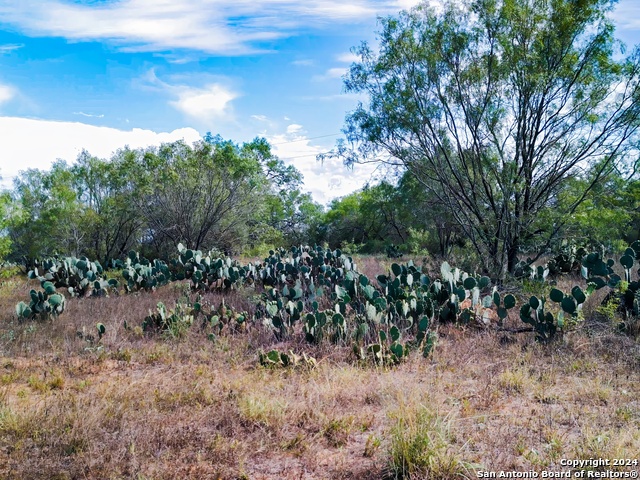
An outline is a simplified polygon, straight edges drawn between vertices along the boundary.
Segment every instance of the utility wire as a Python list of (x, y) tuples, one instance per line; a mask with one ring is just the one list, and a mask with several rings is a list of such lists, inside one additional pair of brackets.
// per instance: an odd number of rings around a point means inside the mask
[[(343, 133), (333, 133), (335, 134), (330, 134), (312, 137), (307, 137), (296, 140), (289, 141), (270, 144), (271, 146), (275, 146), (288, 144), (317, 139), (324, 138), (341, 135)], [(307, 154), (298, 156), (281, 158), (284, 160), (290, 160), (307, 157), (314, 156), (322, 155), (330, 153), (329, 151), (311, 154)], [(4, 181), (16, 178), (20, 175), (6, 176), (0, 176), (0, 181)]]
[(320, 136), (312, 137), (307, 137), (296, 140), (271, 144), (271, 146), (274, 146), (287, 144), (317, 139), (324, 138), (341, 135), (343, 133), (336, 133), (332, 134), (329, 134)]
[(285, 160), (289, 160), (307, 157), (314, 156), (323, 155), (327, 154), (332, 152), (331, 151), (327, 151), (325, 152), (320, 152), (312, 154), (309, 154), (291, 157), (283, 157), (280, 159)]

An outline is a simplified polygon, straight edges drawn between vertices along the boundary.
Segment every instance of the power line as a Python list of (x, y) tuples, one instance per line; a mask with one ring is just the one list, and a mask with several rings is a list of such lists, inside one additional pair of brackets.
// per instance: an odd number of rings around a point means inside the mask
[(312, 137), (307, 137), (296, 140), (271, 144), (271, 146), (275, 146), (293, 143), (311, 140), (330, 137), (335, 136), (341, 135), (343, 133), (333, 133), (335, 134), (330, 134)]
[(324, 155), (330, 153), (331, 153), (331, 151), (327, 151), (325, 152), (321, 152), (312, 154), (300, 155), (301, 156), (288, 157), (280, 158), (283, 160), (290, 160), (307, 157), (313, 156), (316, 157), (319, 155)]
[[(276, 144), (270, 144), (271, 146), (275, 146), (288, 144), (318, 139), (341, 135), (343, 133), (335, 133), (333, 134), (329, 134), (318, 136), (301, 138), (301, 139), (284, 142), (274, 143)], [(328, 154), (332, 152), (327, 150), (326, 152), (322, 152), (310, 154), (301, 155), (292, 157), (285, 157), (281, 159), (285, 160), (290, 160), (307, 157), (322, 155)], [(4, 176), (0, 176), (0, 181), (4, 181), (17, 178), (20, 175)]]

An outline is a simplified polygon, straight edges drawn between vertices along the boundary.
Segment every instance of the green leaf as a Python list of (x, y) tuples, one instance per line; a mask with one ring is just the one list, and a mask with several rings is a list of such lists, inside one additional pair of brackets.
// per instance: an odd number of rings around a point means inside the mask
[(586, 296), (582, 290), (579, 286), (574, 286), (572, 290), (572, 294), (575, 299), (577, 304), (581, 304), (585, 302), (586, 300)]
[(608, 280), (607, 285), (611, 288), (616, 288), (619, 284), (621, 282), (621, 278), (619, 275), (615, 274), (611, 274), (609, 277), (609, 282)]
[(277, 350), (270, 350), (266, 355), (266, 359), (271, 363), (276, 364), (280, 363), (281, 359), (280, 354)]
[(563, 292), (555, 288), (551, 290), (549, 295), (551, 300), (557, 303), (561, 303), (565, 296)]
[(54, 307), (57, 307), (63, 304), (64, 300), (63, 296), (59, 294), (55, 294), (50, 296), (48, 300), (50, 305)]
[(393, 342), (397, 342), (399, 340), (400, 336), (400, 332), (397, 326), (394, 325), (389, 331), (391, 338)]
[(368, 346), (367, 351), (374, 354), (374, 356), (379, 357), (381, 353), (381, 349), (382, 349), (380, 344), (372, 344)]
[(630, 269), (633, 267), (634, 261), (634, 257), (630, 255), (626, 254), (620, 258), (620, 262), (625, 269)]
[(285, 367), (286, 367), (292, 364), (291, 358), (287, 354), (283, 352), (284, 353), (280, 353), (280, 360)]
[(529, 303), (528, 303), (521, 305), (520, 312), (520, 317), (522, 321), (529, 324), (533, 324), (535, 323), (531, 317), (531, 307)]
[(423, 316), (420, 320), (420, 321), (418, 325), (418, 330), (421, 332), (425, 332), (428, 330), (429, 326), (429, 319), (427, 316)]
[(266, 309), (267, 309), (267, 313), (272, 317), (276, 315), (278, 311), (278, 308), (276, 304), (272, 303), (268, 303)]
[(390, 347), (391, 351), (398, 360), (402, 358), (404, 354), (404, 350), (402, 345), (398, 343), (393, 343)]
[(568, 296), (567, 296), (565, 297), (564, 297), (561, 303), (562, 310), (566, 312), (566, 313), (573, 314), (576, 312), (576, 304), (573, 298)]
[(492, 302), (493, 302), (492, 296), (488, 295), (482, 298), (482, 306), (485, 308), (489, 308), (492, 306)]
[(534, 296), (532, 296), (529, 301), (529, 305), (535, 310), (536, 310), (539, 308), (540, 304), (540, 302), (538, 298)]
[(464, 280), (463, 284), (465, 289), (470, 290), (474, 288), (477, 284), (476, 279), (472, 277), (468, 277)]
[(23, 317), (25, 311), (28, 307), (26, 303), (22, 301), (21, 301), (16, 305), (15, 310), (18, 317)]
[(56, 291), (54, 284), (48, 281), (45, 281), (42, 285), (43, 288), (48, 295), (54, 294)]
[(506, 309), (510, 309), (516, 306), (516, 300), (515, 298), (512, 294), (509, 294), (504, 297), (504, 306)]
[(607, 284), (603, 278), (599, 277), (592, 277), (587, 279), (587, 283), (593, 283), (595, 286), (596, 290), (598, 290), (606, 286)]
[(396, 277), (400, 275), (402, 271), (402, 270), (399, 264), (394, 263), (391, 265), (391, 269), (393, 273)]
[(311, 328), (315, 327), (316, 323), (316, 318), (314, 314), (310, 313), (306, 315), (306, 319), (307, 325), (310, 329)]

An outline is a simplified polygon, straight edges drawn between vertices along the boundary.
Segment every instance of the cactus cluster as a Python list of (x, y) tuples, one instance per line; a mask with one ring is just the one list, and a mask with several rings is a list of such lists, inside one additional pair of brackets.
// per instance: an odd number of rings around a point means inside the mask
[(394, 244), (390, 244), (385, 247), (385, 252), (387, 256), (387, 258), (400, 258), (404, 255), (403, 254), (398, 246)]
[(520, 317), (523, 322), (531, 325), (536, 333), (536, 340), (544, 342), (550, 340), (555, 336), (558, 326), (552, 313), (545, 310), (546, 299), (543, 297), (539, 299), (535, 296), (532, 296), (527, 303), (523, 304), (520, 309)]
[[(178, 337), (199, 318), (212, 339), (226, 331), (245, 331), (250, 324), (261, 323), (272, 331), (279, 341), (302, 333), (309, 343), (319, 344), (325, 341), (352, 346), (357, 356), (385, 364), (397, 364), (413, 349), (428, 355), (433, 349), (438, 324), (444, 322), (467, 323), (475, 319), (488, 324), (492, 316), (497, 316), (500, 326), (518, 302), (512, 294), (502, 295), (487, 276), (471, 275), (443, 262), (438, 276), (432, 278), (411, 262), (404, 264), (392, 263), (388, 271), (371, 279), (359, 273), (352, 258), (338, 250), (328, 250), (317, 246), (272, 250), (264, 261), (245, 265), (220, 254), (190, 250), (179, 244), (177, 257), (168, 263), (158, 259), (150, 261), (132, 250), (123, 261), (110, 261), (108, 265), (122, 269), (126, 292), (154, 289), (169, 282), (190, 280), (186, 293), (170, 311), (162, 302), (143, 320), (144, 331), (160, 331)], [(530, 298), (520, 308), (520, 319), (531, 326), (539, 341), (548, 341), (565, 328), (567, 319), (577, 321), (582, 306), (592, 292), (603, 287), (618, 288), (623, 280), (614, 270), (616, 263), (613, 259), (605, 260), (599, 252), (587, 253), (582, 249), (571, 249), (551, 259), (547, 265), (534, 266), (527, 262), (519, 263), (523, 275), (543, 283), (552, 275), (579, 270), (586, 281), (586, 289), (576, 285), (568, 294), (552, 287), (549, 294), (550, 305), (544, 296)], [(70, 296), (106, 296), (120, 287), (115, 279), (107, 279), (100, 263), (81, 258), (68, 257), (63, 259), (48, 259), (38, 263), (28, 276), (40, 280), (43, 292), (32, 290), (30, 303), (21, 302), (15, 307), (18, 317), (56, 316), (64, 311), (65, 296), (55, 290), (63, 287)], [(262, 293), (253, 316), (228, 308), (223, 301), (216, 307), (203, 302), (200, 293), (215, 290), (223, 291), (251, 285)], [(619, 260), (624, 273), (624, 289), (619, 289), (627, 315), (640, 316), (640, 282), (632, 280), (633, 269), (640, 258), (640, 242), (634, 242)], [(190, 299), (190, 291), (198, 292), (194, 300)]]
[(283, 249), (269, 251), (269, 255), (263, 262), (256, 265), (257, 278), (264, 286), (281, 287), (285, 285), (294, 286), (299, 281), (298, 287), (313, 293), (314, 288), (326, 286), (331, 289), (345, 276), (347, 272), (356, 270), (356, 266), (351, 257), (347, 257), (339, 250), (324, 250), (320, 246), (314, 247), (294, 247), (288, 252)]
[(572, 273), (573, 272), (579, 271), (582, 259), (587, 253), (583, 247), (577, 247), (573, 245), (563, 248), (563, 251), (551, 258), (547, 265), (549, 271), (552, 275)]
[[(624, 321), (618, 327), (623, 331), (628, 330), (632, 324), (637, 322), (640, 317), (640, 281), (632, 279), (632, 269), (640, 259), (640, 241), (635, 241), (626, 250), (623, 256), (621, 257), (620, 262), (624, 270), (625, 282), (618, 285), (623, 288), (616, 289), (609, 294), (618, 297), (619, 308)], [(637, 274), (640, 276), (640, 269)]]
[(277, 350), (272, 350), (268, 352), (259, 352), (259, 361), (262, 366), (269, 367), (288, 367), (305, 366), (308, 368), (314, 368), (318, 365), (316, 359), (303, 352), (302, 355), (298, 355), (291, 351), (290, 349), (288, 353), (280, 352)]
[(100, 263), (91, 261), (85, 257), (77, 258), (72, 257), (50, 258), (40, 261), (35, 261), (34, 269), (28, 272), (29, 279), (39, 279), (43, 292), (30, 291), (30, 303), (20, 302), (16, 305), (16, 313), (21, 318), (50, 317), (59, 315), (64, 312), (65, 297), (62, 293), (57, 293), (57, 289), (63, 289), (71, 297), (83, 297), (87, 295), (96, 296), (108, 296), (110, 291), (117, 291), (118, 283), (114, 278), (108, 280), (103, 277), (104, 271)]
[[(542, 282), (546, 281), (552, 267), (548, 265), (544, 266), (540, 265), (533, 265), (531, 259), (526, 259), (528, 260), (518, 262), (515, 268), (514, 276), (519, 279), (529, 279), (533, 281)], [(555, 263), (553, 268), (557, 268)]]
[(357, 357), (363, 360), (368, 357), (372, 359), (374, 363), (382, 365), (392, 365), (400, 363), (408, 354), (411, 348), (410, 343), (401, 343), (401, 333), (397, 326), (393, 325), (389, 330), (388, 334), (383, 330), (378, 331), (379, 342), (368, 344), (366, 350), (362, 347), (355, 343), (353, 347), (355, 353)]
[(204, 255), (200, 250), (195, 251), (178, 244), (178, 258), (170, 262), (174, 271), (172, 279), (177, 280), (191, 279), (193, 291), (226, 290), (240, 286), (246, 282), (252, 283), (256, 273), (255, 267), (251, 264), (243, 267), (237, 262), (228, 257), (215, 257), (212, 251)]
[(124, 262), (122, 270), (122, 275), (127, 283), (124, 286), (126, 292), (129, 293), (142, 290), (151, 291), (160, 286), (168, 284), (172, 279), (172, 275), (167, 265), (164, 261), (157, 259), (151, 261), (141, 256), (138, 252), (130, 251)]
[[(104, 279), (102, 278), (104, 271), (102, 265), (97, 261), (91, 261), (85, 257), (78, 258), (72, 257), (66, 257), (61, 259), (55, 258), (46, 259), (40, 262), (36, 261), (36, 265), (34, 269), (28, 272), (28, 277), (32, 279), (37, 279), (42, 283), (45, 281), (51, 282), (56, 288), (63, 288), (73, 297), (75, 296), (82, 297), (89, 293), (100, 296), (106, 295), (108, 290), (113, 287), (117, 288), (117, 281), (114, 280), (109, 283), (103, 283)], [(98, 288), (95, 282), (101, 282)]]
[(37, 291), (32, 289), (30, 292), (30, 302), (28, 305), (22, 301), (16, 305), (16, 313), (19, 318), (32, 319), (39, 317), (44, 318), (55, 317), (63, 313), (65, 306), (65, 297), (57, 293), (54, 284), (48, 281), (43, 281), (42, 285), (43, 291)]
[(546, 267), (528, 267), (533, 271), (543, 269), (547, 270), (554, 274), (571, 272), (579, 270), (586, 283), (586, 290), (576, 284), (568, 294), (556, 288), (551, 288), (549, 295), (550, 300), (560, 305), (557, 313), (545, 311), (545, 297), (540, 299), (533, 297), (521, 307), (520, 316), (523, 322), (532, 325), (538, 340), (545, 341), (552, 339), (556, 333), (565, 327), (567, 318), (576, 321), (583, 304), (594, 291), (607, 287), (614, 289), (610, 295), (619, 296), (621, 307), (627, 316), (631, 315), (637, 317), (640, 313), (639, 303), (640, 299), (640, 282), (632, 280), (632, 270), (636, 261), (640, 260), (640, 241), (636, 241), (627, 248), (619, 260), (624, 273), (625, 290), (619, 292), (615, 290), (622, 284), (622, 278), (613, 270), (617, 262), (611, 258), (605, 260), (600, 252), (587, 253), (583, 248), (573, 248), (568, 252), (564, 252), (550, 260)]
[(440, 277), (434, 281), (411, 261), (403, 265), (393, 262), (388, 273), (377, 276), (374, 283), (367, 276), (357, 273), (351, 258), (342, 255), (340, 251), (324, 251), (317, 249), (294, 249), (285, 256), (283, 251), (271, 252), (265, 263), (257, 266), (258, 277), (265, 287), (261, 302), (256, 309), (256, 317), (272, 329), (278, 341), (296, 333), (296, 323), (301, 323), (305, 339), (311, 343), (319, 343), (326, 339), (336, 343), (352, 343), (354, 351), (359, 358), (371, 358), (374, 362), (389, 364), (399, 363), (412, 349), (420, 349), (426, 356), (432, 351), (436, 336), (432, 327), (443, 321), (460, 321), (471, 310), (461, 308), (461, 304), (468, 296), (475, 305), (480, 305), (480, 295), (485, 292), (484, 302), (489, 307), (495, 302), (500, 318), (506, 318), (508, 309), (515, 307), (515, 297), (507, 295), (503, 301), (496, 289), (491, 290), (490, 279), (486, 277), (475, 278), (457, 269), (452, 269), (447, 263), (443, 264)]
[(199, 293), (193, 300), (186, 294), (176, 300), (174, 308), (168, 309), (162, 302), (158, 303), (155, 312), (149, 312), (142, 325), (143, 331), (151, 333), (160, 332), (172, 337), (181, 337), (185, 331), (200, 320), (201, 329), (209, 332), (208, 337), (213, 340), (227, 330), (246, 332), (249, 316), (247, 312), (237, 312), (232, 308), (228, 307), (223, 299), (218, 307), (213, 306), (203, 300)]
[(181, 337), (185, 332), (194, 323), (194, 318), (187, 306), (178, 302), (175, 307), (169, 311), (162, 301), (157, 303), (156, 313), (150, 312), (143, 322), (142, 327), (145, 332), (150, 332), (159, 331), (173, 337)]

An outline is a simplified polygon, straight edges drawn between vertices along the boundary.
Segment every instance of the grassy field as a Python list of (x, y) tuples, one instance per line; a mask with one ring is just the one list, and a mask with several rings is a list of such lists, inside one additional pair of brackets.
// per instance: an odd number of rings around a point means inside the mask
[[(619, 458), (640, 459), (640, 346), (636, 340), (615, 333), (607, 324), (597, 327), (589, 320), (551, 345), (536, 344), (531, 333), (510, 334), (477, 327), (438, 326), (438, 341), (432, 356), (426, 360), (415, 351), (404, 363), (389, 369), (354, 359), (349, 346), (307, 345), (302, 338), (280, 344), (259, 325), (242, 332), (229, 332), (212, 341), (195, 324), (179, 338), (143, 334), (139, 325), (160, 300), (172, 307), (183, 287), (173, 284), (150, 293), (69, 300), (64, 315), (51, 322), (17, 320), (14, 305), (25, 298), (34, 284), (18, 276), (3, 280), (0, 289), (0, 478), (13, 479), (309, 479), (476, 478), (480, 471), (562, 469), (560, 459)], [(273, 348), (311, 355), (318, 361), (316, 366), (304, 363), (290, 368), (269, 368), (259, 365), (259, 353)], [(244, 291), (225, 296), (225, 301), (237, 309), (251, 311), (253, 291)], [(385, 267), (372, 258), (360, 261), (361, 271)], [(95, 329), (96, 322), (104, 323), (107, 333), (98, 341)], [(595, 294), (584, 308), (594, 312), (600, 299)], [(223, 297), (207, 293), (208, 301), (217, 305)], [(522, 326), (512, 311), (511, 326)]]

